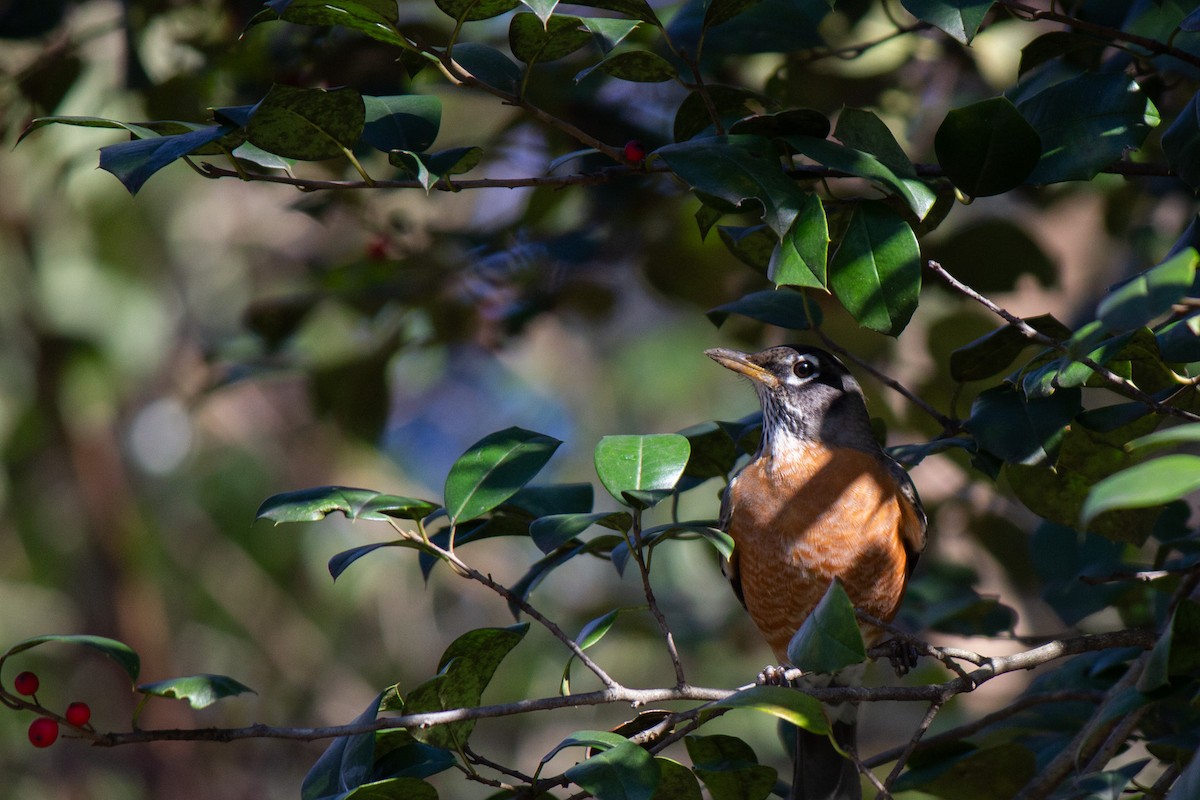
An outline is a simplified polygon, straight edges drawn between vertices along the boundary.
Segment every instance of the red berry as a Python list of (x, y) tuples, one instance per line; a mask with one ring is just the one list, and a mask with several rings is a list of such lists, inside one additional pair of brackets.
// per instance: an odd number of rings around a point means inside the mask
[(17, 692), (23, 695), (30, 696), (34, 695), (38, 690), (40, 683), (36, 674), (30, 671), (24, 671), (16, 676), (14, 683), (14, 687)]
[(68, 723), (76, 727), (81, 727), (87, 724), (90, 718), (91, 711), (89, 706), (83, 702), (73, 702), (67, 708), (64, 715)]
[(625, 159), (635, 166), (642, 164), (646, 156), (646, 150), (643, 144), (637, 140), (630, 140), (624, 146), (623, 152)]
[(56, 741), (59, 733), (59, 726), (55, 720), (44, 717), (40, 717), (32, 722), (29, 728), (28, 735), (30, 742), (36, 747), (43, 748), (48, 747)]

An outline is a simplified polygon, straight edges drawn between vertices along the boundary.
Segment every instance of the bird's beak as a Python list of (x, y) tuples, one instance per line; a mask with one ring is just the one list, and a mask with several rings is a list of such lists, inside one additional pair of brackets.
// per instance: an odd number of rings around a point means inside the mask
[(778, 379), (773, 373), (752, 361), (750, 355), (739, 351), (725, 348), (714, 348), (704, 351), (706, 355), (724, 367), (741, 374), (756, 382), (775, 387), (779, 383)]

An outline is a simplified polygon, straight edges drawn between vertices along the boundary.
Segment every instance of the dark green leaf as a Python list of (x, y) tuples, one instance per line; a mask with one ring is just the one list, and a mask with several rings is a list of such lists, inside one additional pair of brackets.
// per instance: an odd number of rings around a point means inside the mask
[(528, 64), (552, 61), (562, 58), (589, 44), (593, 37), (577, 16), (552, 16), (545, 24), (536, 14), (518, 13), (512, 17), (509, 29), (509, 42), (512, 53), (519, 60)]
[(793, 224), (773, 251), (767, 270), (768, 278), (778, 286), (785, 285), (824, 289), (826, 282), (826, 264), (830, 239), (825, 210), (820, 198), (811, 193), (805, 199)]
[(719, 25), (742, 13), (757, 4), (760, 0), (709, 0), (706, 7), (703, 23), (704, 27)]
[(564, 776), (600, 800), (651, 800), (659, 781), (659, 768), (653, 757), (643, 748), (628, 741), (624, 741), (616, 746), (595, 755), (565, 771)]
[(1092, 36), (1070, 31), (1059, 30), (1043, 34), (1022, 48), (1018, 74), (1021, 75), (1053, 59), (1063, 56), (1085, 53), (1091, 51), (1098, 56), (1104, 48), (1104, 42)]
[(935, 193), (920, 180), (897, 174), (874, 155), (827, 140), (804, 136), (788, 136), (783, 139), (799, 153), (828, 168), (867, 179), (882, 189), (891, 192), (905, 201), (918, 219), (923, 219), (932, 208), (937, 198)]
[(673, 137), (676, 142), (685, 142), (714, 126), (709, 104), (726, 127), (755, 112), (754, 105), (761, 105), (772, 112), (778, 109), (778, 103), (763, 95), (744, 88), (717, 84), (706, 86), (706, 95), (696, 90), (687, 96), (676, 111), (673, 127)]
[(474, 21), (492, 18), (508, 12), (520, 5), (520, 0), (435, 0), (437, 7), (453, 19), (460, 21)]
[(396, 30), (397, 16), (397, 5), (391, 0), (288, 0), (284, 2), (275, 1), (266, 3), (280, 18), (291, 23), (317, 26), (339, 26), (356, 30), (383, 42), (403, 47), (412, 47)]
[(100, 167), (117, 177), (131, 194), (136, 194), (148, 179), (159, 170), (182, 157), (201, 149), (234, 131), (231, 127), (214, 125), (183, 134), (147, 138), (105, 146), (100, 149)]
[(832, 673), (865, 660), (866, 650), (853, 605), (840, 581), (834, 580), (818, 604), (789, 642), (787, 653), (790, 662), (806, 672)]
[(474, 444), (452, 466), (445, 482), (446, 508), (452, 523), (473, 519), (494, 508), (508, 499), (533, 478), (546, 464), (561, 442), (551, 437), (519, 428), (513, 427), (489, 435)]
[(718, 233), (723, 244), (740, 261), (756, 271), (765, 275), (769, 270), (772, 261), (780, 247), (780, 238), (765, 225), (759, 225), (741, 227), (729, 226), (718, 226)]
[(361, 785), (343, 796), (343, 800), (438, 800), (438, 794), (434, 786), (421, 779), (412, 777), (393, 777)]
[(1179, 454), (1166, 456), (1133, 466), (1096, 483), (1089, 492), (1082, 508), (1081, 521), (1085, 527), (1098, 515), (1111, 509), (1140, 508), (1158, 506), (1179, 499), (1200, 488), (1200, 456)]
[(652, 800), (703, 800), (699, 782), (692, 770), (677, 762), (659, 755), (655, 760), (659, 767), (660, 779)]
[(755, 135), (771, 138), (792, 135), (810, 136), (819, 139), (825, 139), (830, 131), (830, 121), (825, 115), (815, 110), (803, 108), (795, 108), (767, 114), (757, 114), (737, 120), (729, 129), (729, 133)]
[(993, 0), (900, 0), (903, 7), (919, 19), (936, 26), (961, 43), (968, 44), (974, 37), (989, 10), (993, 4)]
[(910, 160), (885, 123), (871, 111), (848, 107), (842, 109), (833, 136), (848, 147), (872, 156), (898, 176), (904, 178), (916, 178), (916, 172)]
[(335, 581), (352, 564), (364, 556), (381, 548), (396, 547), (416, 549), (437, 558), (432, 550), (422, 543), (406, 539), (402, 539), (360, 546), (341, 552), (330, 558), (326, 567)]
[(1112, 291), (1100, 304), (1096, 315), (1108, 330), (1125, 331), (1145, 326), (1171, 310), (1172, 306), (1188, 295), (1193, 283), (1200, 258), (1194, 248), (1187, 247), (1171, 256), (1168, 260), (1141, 273)]
[(264, 501), (256, 513), (255, 519), (269, 519), (277, 524), (287, 522), (318, 521), (334, 511), (340, 512), (350, 519), (385, 521), (390, 518), (399, 519), (423, 519), (438, 508), (436, 504), (423, 500), (381, 493), (373, 490), (336, 486), (323, 486), (276, 494)]
[(124, 670), (132, 681), (136, 681), (140, 671), (140, 658), (134, 650), (120, 641), (100, 636), (73, 634), (59, 634), (55, 635), (42, 635), (23, 640), (7, 649), (0, 659), (1, 660), (46, 643), (59, 643), (83, 646), (97, 651), (109, 658)]
[(423, 95), (397, 95), (393, 96), (363, 96), (365, 120), (361, 138), (363, 142), (381, 151), (404, 150), (419, 152), (427, 150), (437, 137), (441, 120), (441, 101), (438, 97)]
[(594, 489), (592, 483), (558, 483), (550, 485), (527, 485), (505, 502), (505, 506), (518, 508), (534, 519), (552, 514), (587, 513), (592, 509), (594, 498)]
[(600, 512), (596, 513), (580, 513), (558, 514), (541, 517), (533, 522), (530, 527), (530, 536), (541, 552), (549, 554), (592, 526), (598, 524), (613, 530), (624, 531), (628, 530), (632, 524), (632, 517), (626, 512)]
[(980, 197), (1004, 193), (1020, 185), (1038, 163), (1042, 152), (1041, 140), (1037, 132), (1006, 97), (996, 97), (950, 111), (937, 131), (935, 145), (938, 159), (951, 181), (967, 196)]
[[(556, 551), (534, 563), (525, 574), (511, 588), (514, 597), (522, 601), (526, 601), (531, 593), (552, 571), (578, 555), (588, 551), (587, 545), (580, 544), (570, 548)], [(519, 603), (511, 597), (508, 602), (509, 611), (516, 619), (520, 619), (521, 609)]]
[(838, 299), (860, 325), (895, 337), (904, 329), (917, 306), (921, 282), (920, 250), (913, 231), (905, 221), (885, 206), (875, 203), (863, 203), (855, 208), (848, 227), (830, 262), (829, 284)]
[(500, 51), (490, 46), (476, 42), (461, 42), (453, 48), (453, 56), (455, 61), (477, 80), (496, 89), (507, 92), (513, 92), (522, 79), (522, 69)]
[(695, 140), (666, 146), (656, 151), (673, 172), (697, 191), (720, 199), (736, 207), (741, 207), (750, 200), (763, 208), (762, 218), (778, 237), (782, 237), (791, 227), (808, 195), (784, 174), (779, 164), (779, 155), (769, 140), (755, 136), (730, 136)]
[(1009, 463), (1030, 464), (1046, 462), (1056, 452), (1066, 426), (1082, 408), (1079, 390), (1064, 390), (1044, 398), (1028, 400), (1010, 386), (1002, 385), (987, 390), (979, 395), (973, 405), (966, 427), (983, 448)]
[(821, 321), (820, 310), (814, 302), (798, 292), (786, 289), (778, 289), (755, 292), (708, 311), (706, 316), (719, 328), (730, 315), (739, 315), (791, 330), (809, 330)]
[(615, 47), (623, 41), (635, 30), (639, 27), (640, 23), (636, 20), (618, 19), (603, 17), (581, 17), (582, 25), (592, 34), (593, 41), (602, 53), (607, 57)]
[[(1005, 370), (1031, 342), (1025, 335), (1012, 325), (1005, 325), (956, 350), (951, 354), (950, 365), (951, 376), (957, 381), (962, 382), (986, 379)], [(1039, 332), (1061, 341), (1072, 335), (1070, 330), (1050, 314), (1027, 318), (1023, 321)]]
[[(369, 781), (374, 763), (375, 735), (373, 731), (345, 737), (336, 737), (306, 775), (302, 785), (301, 800), (341, 800), (347, 793)], [(351, 724), (356, 725), (368, 725), (376, 720), (383, 695), (381, 692)]]
[(690, 455), (683, 474), (692, 479), (702, 480), (714, 477), (727, 477), (732, 471), (739, 455), (736, 445), (727, 428), (715, 422), (704, 422), (677, 432), (687, 438), (690, 444)]
[(625, 493), (671, 491), (682, 475), (690, 454), (690, 444), (686, 438), (677, 433), (642, 435), (615, 435), (603, 437), (596, 446), (594, 456), (595, 467), (601, 482), (613, 497), (623, 503), (628, 503)]
[(765, 800), (774, 788), (777, 777), (776, 769), (758, 764), (753, 751), (744, 742), (734, 737), (725, 735), (690, 736), (685, 739), (689, 755), (693, 761), (695, 774), (703, 781), (713, 800)]
[(582, 730), (573, 733), (564, 739), (543, 757), (540, 763), (544, 765), (562, 750), (572, 747), (585, 747), (606, 750), (628, 743), (627, 738), (614, 732), (604, 731)]
[(576, 77), (577, 83), (593, 71), (598, 71), (619, 79), (634, 82), (662, 82), (678, 78), (678, 72), (672, 64), (662, 57), (652, 52), (643, 50), (626, 50), (609, 56), (597, 64), (579, 73)]
[(1173, 172), (1181, 178), (1194, 190), (1200, 189), (1200, 93), (1193, 96), (1176, 119), (1164, 134), (1162, 140), (1163, 151)]
[(1122, 72), (1083, 74), (1054, 85), (1018, 103), (1017, 108), (1039, 134), (1042, 144), (1042, 157), (1027, 181), (1033, 184), (1044, 184), (1071, 180), (1089, 180), (1101, 170), (1119, 159), (1127, 149), (1137, 148), (1159, 120), (1157, 110), (1137, 84)]
[[(775, 686), (757, 686), (742, 690), (714, 704), (717, 708), (748, 708), (764, 712), (811, 732), (819, 734), (829, 734), (830, 727), (821, 703), (809, 695), (791, 688)], [(849, 611), (853, 620), (853, 608)]]
[(980, 800), (1011, 800), (1036, 773), (1037, 765), (1034, 753), (1022, 744), (1008, 743), (985, 749), (972, 749), (947, 765), (944, 759), (923, 770), (911, 770), (903, 774), (893, 787), (897, 792), (918, 790), (940, 797), (967, 797)]
[(276, 84), (259, 104), (246, 129), (249, 141), (272, 154), (302, 160), (323, 160), (343, 155), (358, 142), (367, 115), (363, 99), (355, 90), (344, 88), (331, 90), (295, 88)]
[(158, 133), (149, 127), (149, 123), (139, 124), (123, 122), (106, 118), (87, 116), (48, 116), (34, 118), (18, 137), (17, 144), (24, 140), (28, 135), (41, 128), (53, 124), (63, 124), (73, 126), (126, 130), (137, 139), (154, 138)]
[(180, 677), (137, 686), (137, 691), (144, 694), (187, 701), (194, 709), (202, 709), (226, 697), (235, 696), (246, 692), (255, 693), (253, 690), (232, 678), (222, 675), (204, 674)]
[(653, 25), (661, 27), (661, 24), (650, 5), (644, 0), (573, 0), (572, 5), (610, 10), (629, 17), (647, 22)]
[(466, 173), (475, 167), (482, 160), (483, 150), (474, 146), (453, 148), (433, 154), (425, 153), (417, 153), (405, 150), (395, 150), (389, 153), (389, 162), (420, 182), (428, 193), (435, 184), (449, 176)]

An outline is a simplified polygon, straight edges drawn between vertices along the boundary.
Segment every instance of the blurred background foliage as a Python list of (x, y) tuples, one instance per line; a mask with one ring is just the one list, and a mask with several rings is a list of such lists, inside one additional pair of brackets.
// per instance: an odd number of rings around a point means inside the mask
[[(345, 30), (271, 24), (242, 31), (261, 5), (253, 0), (0, 1), (0, 281), (0, 553), (0, 642), (48, 632), (88, 632), (120, 638), (142, 654), (144, 680), (198, 672), (227, 673), (259, 691), (199, 712), (156, 700), (141, 719), (144, 727), (346, 723), (385, 685), (413, 686), (433, 672), (444, 645), (466, 629), (512, 622), (501, 602), (441, 570), (425, 585), (414, 558), (385, 552), (330, 582), (324, 563), (331, 554), (388, 533), (342, 520), (290, 529), (250, 524), (257, 505), (271, 493), (329, 482), (436, 498), (451, 461), (481, 435), (515, 424), (565, 440), (547, 478), (592, 482), (591, 448), (604, 433), (674, 431), (708, 419), (737, 419), (755, 409), (751, 394), (701, 355), (716, 344), (753, 348), (789, 339), (786, 332), (733, 316), (717, 331), (702, 312), (770, 283), (710, 235), (702, 242), (695, 229), (696, 201), (667, 179), (634, 176), (597, 187), (301, 194), (290, 187), (205, 180), (178, 163), (154, 178), (135, 199), (96, 166), (96, 149), (115, 134), (56, 126), (13, 147), (29, 120), (47, 114), (198, 121), (201, 108), (255, 102), (274, 84), (353, 87), (366, 94), (453, 93), (433, 76), (399, 70), (393, 49)], [(1195, 196), (1178, 180), (1103, 177), (976, 200), (922, 241), (923, 252), (1018, 315), (1050, 313), (1069, 323), (1088, 318), (1108, 285), (1161, 259), (1195, 214)], [(1052, 28), (995, 16), (968, 49), (941, 35), (903, 35), (851, 58), (815, 58), (809, 47), (867, 42), (892, 30), (882, 5), (840, 1), (812, 42), (789, 40), (789, 53), (732, 58), (713, 43), (710, 70), (830, 115), (845, 105), (874, 108), (917, 162), (932, 160), (933, 134), (946, 111), (1013, 84), (1022, 46)], [(1038, 520), (955, 454), (932, 455), (913, 474), (933, 518), (933, 540), (913, 602), (935, 603), (964, 582), (1014, 608), (1020, 633), (1112, 626), (1111, 587), (1080, 589), (1071, 568), (1118, 544), (1030, 535)], [(0, 713), (0, 797), (292, 797), (323, 745), (265, 741), (230, 745), (165, 743), (112, 750), (25, 747), (23, 716)], [(692, 543), (655, 560), (659, 591), (697, 685), (745, 684), (770, 657), (724, 584), (709, 548)], [(964, 417), (980, 384), (955, 384), (947, 372), (948, 353), (998, 326), (983, 310), (930, 285), (910, 327), (896, 340), (862, 330), (835, 302), (825, 304), (825, 333), (932, 403)], [(682, 88), (589, 79), (568, 92), (533, 89), (535, 102), (611, 143), (666, 144)], [(486, 177), (537, 175), (574, 144), (486, 96), (457, 92), (446, 108), (438, 148), (487, 142)], [(24, 661), (43, 674), (43, 701), (89, 701), (98, 727), (121, 728), (135, 703), (121, 677), (99, 660), (46, 648)], [(605, 563), (576, 561), (556, 573), (534, 596), (569, 628), (642, 598), (632, 575), (619, 579)], [(625, 709), (595, 709), (533, 720), (481, 722), (476, 747), (499, 761), (534, 762), (572, 729), (615, 726)], [(666, 683), (667, 667), (650, 620), (629, 614), (596, 651), (628, 685)], [(503, 666), (487, 697), (507, 699), (553, 693), (567, 655), (537, 629)], [(862, 375), (874, 412), (889, 424), (891, 444), (928, 440), (941, 428), (898, 395)], [(504, 539), (473, 544), (471, 559), (510, 584), (538, 554), (530, 543)], [(787, 762), (769, 724), (732, 718), (716, 724), (747, 737), (772, 764)], [(963, 713), (985, 711), (1021, 691), (1027, 678), (1013, 676), (959, 702)], [(905, 710), (876, 712), (863, 728), (887, 743), (905, 735)], [(400, 4), (414, 30), (444, 31), (450, 23), (429, 4)], [(684, 495), (683, 517), (715, 518), (719, 485)], [(1190, 94), (1191, 79), (1147, 88), (1159, 105)], [(1126, 3), (1086, 3), (1087, 14), (1119, 21)], [(570, 60), (542, 66), (560, 87), (580, 66)], [(505, 20), (476, 23), (475, 36), (505, 38)], [(1138, 158), (1162, 161), (1153, 132)], [(1079, 597), (1048, 605), (1046, 584)]]

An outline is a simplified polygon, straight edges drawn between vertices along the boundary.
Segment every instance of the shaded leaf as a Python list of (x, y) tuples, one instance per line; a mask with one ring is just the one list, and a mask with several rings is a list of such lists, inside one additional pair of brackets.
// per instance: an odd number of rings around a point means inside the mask
[(533, 522), (530, 527), (530, 537), (541, 551), (547, 554), (564, 545), (581, 533), (594, 525), (600, 525), (617, 531), (628, 531), (632, 523), (632, 517), (626, 512), (600, 512), (596, 513), (582, 513), (558, 514), (541, 517)]
[[(374, 731), (349, 736), (335, 738), (304, 778), (301, 791), (301, 800), (341, 800), (352, 790), (369, 781), (374, 763), (375, 739)], [(359, 716), (349, 724), (355, 725), (368, 725), (377, 718), (383, 693), (379, 693)]]
[(845, 107), (839, 115), (834, 137), (848, 147), (872, 156), (898, 176), (904, 178), (916, 178), (916, 172), (910, 160), (885, 123), (875, 114), (869, 110)]
[(737, 120), (729, 128), (729, 133), (757, 135), (769, 138), (791, 135), (800, 135), (823, 139), (827, 137), (830, 131), (830, 119), (816, 110), (804, 108), (793, 108), (771, 113), (757, 114)]
[(938, 760), (924, 769), (911, 769), (900, 776), (893, 787), (897, 792), (917, 789), (941, 797), (968, 797), (980, 800), (1010, 800), (1034, 777), (1037, 767), (1034, 753), (1023, 745), (1013, 742), (986, 749), (973, 748), (955, 758)]
[[(963, 382), (986, 379), (1005, 370), (1023, 350), (1032, 345), (1029, 339), (1012, 325), (1005, 325), (952, 352), (950, 360), (950, 372), (955, 381)], [(1061, 341), (1072, 335), (1070, 330), (1051, 315), (1047, 314), (1022, 320), (1039, 332)]]
[(676, 142), (684, 142), (713, 127), (709, 103), (727, 128), (746, 116), (755, 113), (754, 105), (761, 105), (772, 112), (780, 108), (778, 103), (763, 95), (745, 88), (716, 84), (707, 86), (707, 97), (699, 91), (692, 91), (678, 107), (673, 124), (673, 137)]
[(840, 581), (834, 580), (818, 604), (805, 620), (788, 644), (787, 653), (790, 662), (806, 672), (832, 673), (865, 660), (866, 650), (853, 605)]
[(1185, 181), (1193, 190), (1200, 189), (1200, 93), (1193, 96), (1164, 134), (1162, 140), (1162, 148), (1172, 171)]
[(916, 17), (939, 28), (962, 44), (969, 44), (977, 32), (987, 13), (993, 4), (993, 0), (901, 0), (901, 5)]
[(791, 330), (807, 330), (816, 326), (821, 320), (820, 310), (815, 303), (798, 292), (787, 289), (778, 289), (755, 292), (710, 310), (705, 315), (719, 328), (730, 315), (739, 315)]
[(153, 174), (182, 157), (202, 149), (235, 130), (228, 126), (213, 125), (183, 134), (147, 138), (105, 146), (100, 149), (100, 167), (117, 177), (131, 194), (136, 194)]
[(935, 135), (935, 148), (938, 159), (951, 181), (966, 195), (980, 197), (1002, 194), (1020, 185), (1039, 162), (1042, 151), (1041, 140), (1037, 132), (1006, 97), (996, 97), (949, 111)]
[(344, 88), (331, 90), (295, 88), (276, 84), (260, 102), (246, 128), (249, 141), (270, 153), (300, 160), (323, 160), (343, 155), (358, 142), (367, 114), (363, 99), (355, 90)]
[(610, 10), (634, 19), (641, 20), (661, 28), (661, 24), (652, 8), (646, 0), (573, 0), (572, 5)]
[(676, 761), (658, 755), (655, 760), (659, 768), (660, 777), (659, 782), (652, 800), (703, 800), (699, 782), (692, 770)]
[(453, 50), (453, 59), (474, 78), (487, 85), (505, 92), (513, 92), (522, 79), (522, 69), (498, 49), (476, 42), (463, 42), (456, 45)]
[[(356, 30), (380, 41), (403, 47), (412, 47), (396, 30), (397, 6), (393, 0), (273, 0), (265, 4), (272, 10), (263, 13), (275, 12), (279, 18), (291, 23), (318, 26), (339, 26)], [(264, 20), (256, 16), (251, 25)]]
[(551, 437), (516, 427), (512, 427), (489, 435), (474, 444), (451, 467), (445, 483), (446, 508), (452, 524), (478, 517), (507, 500), (533, 478), (544, 466), (562, 442)]
[(83, 646), (99, 652), (113, 661), (124, 670), (132, 681), (136, 681), (140, 671), (140, 658), (134, 650), (120, 641), (101, 636), (77, 634), (53, 634), (37, 636), (23, 640), (8, 648), (0, 658), (1, 662), (9, 657), (47, 643), (59, 643)]
[(976, 398), (965, 426), (983, 448), (1012, 464), (1029, 464), (1045, 462), (1056, 452), (1066, 426), (1082, 408), (1079, 390), (1063, 390), (1048, 397), (1028, 400), (1008, 385), (1001, 385), (984, 391)]
[(364, 124), (361, 136), (363, 142), (381, 151), (405, 150), (419, 152), (426, 150), (432, 145), (437, 136), (441, 121), (441, 100), (434, 96), (416, 95), (371, 96), (365, 94), (362, 98), (365, 111)]
[(936, 202), (936, 194), (920, 180), (898, 175), (874, 155), (827, 140), (804, 136), (785, 136), (784, 141), (798, 152), (826, 167), (869, 180), (880, 188), (896, 195), (902, 199), (919, 219), (924, 219)]
[(527, 64), (552, 61), (562, 58), (589, 44), (593, 37), (578, 17), (558, 15), (549, 18), (545, 23), (536, 14), (518, 13), (512, 17), (509, 28), (509, 44), (514, 57)]
[(435, 0), (437, 7), (453, 19), (460, 21), (474, 21), (492, 18), (508, 12), (520, 5), (520, 0)]
[(633, 82), (664, 82), (678, 77), (678, 71), (670, 62), (655, 53), (644, 50), (627, 50), (610, 55), (600, 62), (580, 72), (574, 79), (578, 82), (596, 70), (615, 78)]
[(226, 697), (234, 696), (244, 693), (257, 693), (250, 688), (232, 678), (223, 675), (207, 674), (190, 675), (136, 686), (138, 691), (144, 694), (187, 701), (192, 708), (202, 709)]
[(623, 741), (610, 749), (605, 750), (566, 770), (564, 776), (600, 800), (651, 800), (659, 781), (659, 768), (653, 757), (645, 749), (628, 741)]
[(412, 777), (394, 777), (363, 784), (344, 795), (343, 800), (437, 800), (438, 794), (434, 786), (421, 779)]
[(421, 542), (405, 539), (369, 544), (343, 551), (331, 557), (326, 566), (335, 581), (352, 564), (361, 558), (381, 548), (396, 547), (416, 549), (433, 557), (439, 557), (431, 549), (424, 546)]

